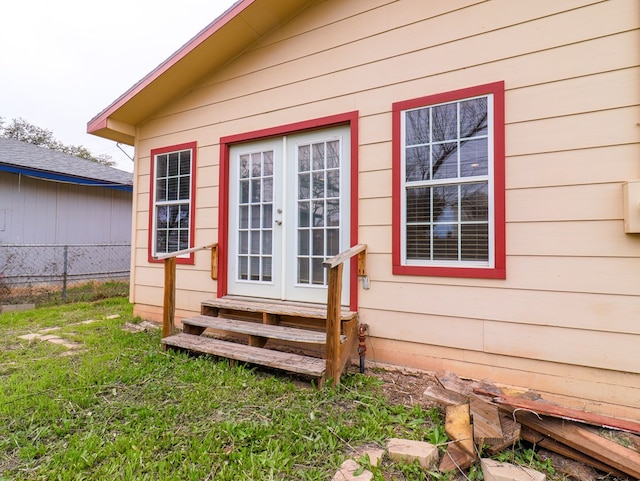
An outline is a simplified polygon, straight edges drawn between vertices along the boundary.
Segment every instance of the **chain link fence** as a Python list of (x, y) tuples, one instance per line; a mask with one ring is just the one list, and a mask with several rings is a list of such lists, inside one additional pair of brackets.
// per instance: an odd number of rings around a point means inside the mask
[(60, 302), (71, 302), (81, 300), (127, 294), (129, 277), (131, 248), (130, 244), (93, 244), (53, 245), (33, 244), (13, 245), (1, 244), (0, 249), (0, 305), (27, 303), (39, 304)]

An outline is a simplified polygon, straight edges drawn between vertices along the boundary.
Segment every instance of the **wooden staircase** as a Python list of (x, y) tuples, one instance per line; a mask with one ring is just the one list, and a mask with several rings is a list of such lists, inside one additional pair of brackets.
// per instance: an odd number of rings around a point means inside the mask
[(342, 373), (351, 356), (355, 354), (358, 341), (358, 314), (341, 307), (342, 275), (344, 263), (357, 256), (357, 275), (366, 278), (366, 245), (361, 244), (352, 247), (323, 263), (328, 270), (327, 305), (292, 302), (268, 301), (258, 299), (229, 296), (201, 303), (201, 315), (182, 320), (182, 333), (176, 333), (174, 321), (175, 312), (176, 256), (204, 249), (211, 249), (211, 278), (217, 280), (217, 244), (213, 245), (189, 249), (157, 257), (165, 260), (165, 270), (163, 322), (163, 336), (162, 343), (165, 349), (179, 349), (197, 353), (202, 353), (290, 372), (314, 379), (320, 388), (326, 380), (331, 380), (333, 385), (338, 384)]
[[(322, 386), (327, 376), (326, 346), (327, 342), (326, 327), (327, 309), (320, 305), (299, 303), (269, 302), (250, 298), (226, 297), (201, 303), (201, 315), (182, 320), (183, 332), (163, 338), (162, 343), (167, 348), (178, 349), (207, 354), (289, 372), (314, 380), (318, 386)], [(357, 313), (343, 309), (341, 312), (337, 379), (331, 378), (336, 382), (357, 346)]]

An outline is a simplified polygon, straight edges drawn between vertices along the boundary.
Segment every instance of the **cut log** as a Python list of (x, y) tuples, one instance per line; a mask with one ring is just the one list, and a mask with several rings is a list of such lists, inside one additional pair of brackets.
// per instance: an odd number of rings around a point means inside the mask
[(568, 420), (581, 422), (606, 428), (626, 431), (640, 435), (640, 423), (601, 415), (560, 406), (541, 401), (532, 401), (515, 396), (499, 395), (494, 398), (495, 402), (509, 406), (513, 408), (520, 408), (529, 410), (540, 414)]
[(516, 419), (524, 425), (540, 433), (547, 435), (559, 442), (575, 449), (611, 467), (635, 478), (640, 480), (640, 454), (602, 437), (572, 422), (549, 418), (539, 418), (534, 414), (524, 411), (515, 411)]
[(497, 406), (488, 402), (473, 393), (470, 397), (470, 410), (473, 423), (473, 436), (475, 441), (481, 445), (487, 442), (496, 443), (501, 441), (504, 436), (500, 422), (499, 411)]
[(466, 397), (470, 395), (473, 391), (472, 386), (468, 383), (460, 379), (455, 373), (447, 371), (437, 372), (436, 377), (441, 385), (446, 389), (457, 393), (461, 395)]

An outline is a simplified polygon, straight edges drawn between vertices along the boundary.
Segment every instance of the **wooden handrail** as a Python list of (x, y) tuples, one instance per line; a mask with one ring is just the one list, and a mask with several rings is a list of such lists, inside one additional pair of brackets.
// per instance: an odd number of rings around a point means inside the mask
[(208, 249), (212, 249), (211, 263), (211, 271), (212, 279), (217, 279), (217, 243), (205, 246), (190, 248), (153, 257), (157, 260), (164, 260), (164, 288), (163, 311), (163, 319), (162, 338), (175, 334), (175, 307), (176, 285), (176, 257), (201, 250)]
[(341, 329), (341, 299), (343, 264), (354, 256), (358, 255), (358, 276), (366, 276), (366, 256), (367, 244), (358, 244), (323, 262), (323, 266), (328, 269), (327, 315), (326, 338), (326, 377), (330, 379), (333, 386), (339, 383), (342, 371), (341, 358), (341, 345), (340, 341)]

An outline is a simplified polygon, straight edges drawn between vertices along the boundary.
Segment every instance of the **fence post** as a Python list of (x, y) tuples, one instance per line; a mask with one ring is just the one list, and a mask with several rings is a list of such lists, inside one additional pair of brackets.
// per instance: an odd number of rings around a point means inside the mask
[(67, 288), (68, 266), (68, 245), (63, 246), (63, 278), (62, 299), (63, 303), (67, 303)]

